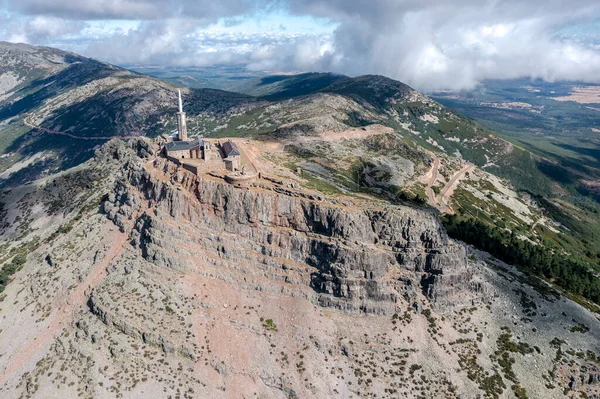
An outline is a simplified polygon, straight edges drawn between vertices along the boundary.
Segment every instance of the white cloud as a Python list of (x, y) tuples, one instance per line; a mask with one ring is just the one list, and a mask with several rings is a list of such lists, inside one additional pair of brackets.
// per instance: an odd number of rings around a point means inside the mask
[[(147, 63), (171, 65), (209, 65), (213, 63), (246, 63), (250, 69), (333, 71), (350, 74), (380, 73), (397, 79), (423, 90), (468, 88), (485, 79), (531, 76), (552, 80), (562, 79), (600, 81), (600, 23), (600, 4), (591, 0), (548, 0), (542, 3), (536, 0), (458, 0), (451, 2), (444, 0), (310, 0), (287, 2), (276, 0), (124, 0), (83, 0), (76, 2), (69, 0), (8, 0), (10, 9), (28, 16), (19, 29), (11, 29), (14, 38), (22, 37), (34, 43), (65, 40), (65, 46), (82, 48), (85, 54), (116, 63)], [(81, 19), (95, 19), (83, 27), (72, 21)], [(567, 28), (586, 25), (586, 29)]]
[(70, 35), (79, 33), (85, 27), (85, 23), (78, 21), (68, 21), (60, 18), (49, 16), (37, 16), (27, 22), (26, 27), (26, 33), (31, 39), (36, 41)]
[(81, 21), (71, 21), (56, 17), (41, 15), (29, 18), (12, 15), (7, 15), (1, 25), (0, 30), (0, 38), (11, 42), (37, 44), (46, 44), (57, 38), (67, 39), (77, 36), (86, 26), (85, 22)]

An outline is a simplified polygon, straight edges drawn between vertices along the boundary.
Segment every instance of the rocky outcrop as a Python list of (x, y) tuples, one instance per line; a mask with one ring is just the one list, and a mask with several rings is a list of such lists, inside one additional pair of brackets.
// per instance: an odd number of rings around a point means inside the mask
[[(204, 253), (219, 254), (219, 262), (230, 264), (265, 264), (274, 269), (281, 269), (281, 260), (288, 260), (297, 265), (310, 266), (310, 276), (296, 276), (295, 281), (310, 285), (314, 291), (314, 299), (318, 304), (351, 313), (393, 314), (401, 301), (414, 302), (421, 293), (440, 309), (456, 297), (455, 292), (472, 290), (472, 273), (468, 270), (465, 247), (450, 240), (433, 212), (395, 206), (361, 209), (355, 206), (307, 199), (291, 190), (284, 193), (260, 189), (239, 189), (219, 180), (199, 177), (163, 160), (157, 160), (151, 170), (138, 165), (130, 164), (125, 177), (117, 182), (104, 207), (109, 217), (123, 229), (127, 220), (147, 206), (135, 223), (133, 236), (146, 259), (165, 267), (186, 271), (186, 257), (200, 256)], [(196, 235), (183, 234), (171, 225), (179, 222), (194, 228)], [(189, 251), (174, 243), (187, 240), (198, 251)], [(235, 236), (235, 244), (228, 243), (227, 235)], [(160, 218), (166, 214), (170, 219), (169, 224)]]
[(113, 314), (109, 308), (101, 304), (94, 295), (90, 295), (87, 304), (90, 312), (99, 318), (107, 326), (115, 328), (119, 331), (129, 336), (137, 339), (147, 344), (160, 348), (166, 354), (171, 354), (175, 353), (192, 360), (196, 359), (193, 349), (178, 345), (153, 332), (148, 328), (137, 324), (131, 320), (124, 319), (118, 315)]
[[(557, 399), (565, 395), (599, 397), (598, 317), (577, 304), (530, 288), (527, 277), (508, 265), (448, 239), (434, 212), (342, 196), (333, 199), (301, 189), (295, 184), (263, 179), (247, 189), (231, 187), (218, 176), (199, 178), (160, 161), (153, 165), (149, 142), (135, 140), (129, 143), (112, 142), (97, 152), (95, 161), (63, 177), (77, 182), (52, 192), (52, 181), (44, 187), (26, 186), (29, 198), (8, 202), (10, 212), (67, 193), (75, 198), (65, 209), (72, 209), (47, 232), (53, 239), (27, 244), (27, 261), (4, 291), (1, 372), (13, 375), (0, 386), (2, 397), (137, 398), (155, 394), (164, 397), (266, 397), (270, 398), (375, 397), (470, 397), (493, 392), (501, 396), (523, 396)], [(483, 305), (471, 301), (494, 298)], [(104, 214), (97, 213), (100, 198)]]

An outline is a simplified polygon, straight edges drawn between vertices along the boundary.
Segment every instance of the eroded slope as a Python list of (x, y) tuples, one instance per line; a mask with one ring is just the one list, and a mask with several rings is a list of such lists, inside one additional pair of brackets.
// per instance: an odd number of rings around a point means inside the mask
[[(263, 183), (247, 189), (234, 188), (217, 178), (200, 178), (161, 160), (151, 160), (152, 145), (142, 141), (109, 142), (84, 169), (90, 173), (99, 168), (111, 178), (93, 183), (93, 197), (83, 189), (65, 212), (55, 212), (71, 226), (54, 232), (12, 227), (14, 236), (22, 235), (13, 246), (38, 234), (41, 245), (31, 248), (25, 263), (3, 295), (0, 370), (3, 397), (266, 397), (457, 397), (479, 393), (484, 397), (561, 397), (569, 391), (598, 395), (598, 320), (582, 307), (552, 295), (550, 291), (522, 284), (529, 280), (511, 268), (449, 239), (434, 214), (427, 210), (363, 202), (356, 198), (329, 198), (292, 188)], [(54, 195), (51, 181), (37, 182), (29, 198)], [(23, 206), (22, 198), (3, 206), (9, 214)], [(67, 172), (65, 179), (81, 179)], [(39, 212), (50, 212), (47, 204)]]

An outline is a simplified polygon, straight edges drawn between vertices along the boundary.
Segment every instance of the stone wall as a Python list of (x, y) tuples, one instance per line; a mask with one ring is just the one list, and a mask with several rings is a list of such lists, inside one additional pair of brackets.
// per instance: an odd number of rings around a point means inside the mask
[(190, 151), (169, 151), (167, 155), (167, 157), (172, 159), (174, 160), (183, 159), (187, 159), (191, 158), (190, 153)]

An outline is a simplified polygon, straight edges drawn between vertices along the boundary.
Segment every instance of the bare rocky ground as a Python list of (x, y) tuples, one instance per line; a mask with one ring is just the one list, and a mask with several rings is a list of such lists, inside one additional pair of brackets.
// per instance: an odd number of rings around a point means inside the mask
[(595, 315), (540, 284), (492, 258), (448, 238), (433, 211), (338, 196), (334, 198), (317, 195), (293, 187), (260, 183), (248, 189), (233, 188), (217, 178), (199, 178), (163, 161), (151, 161), (152, 144), (141, 140), (112, 141), (96, 152), (96, 158), (76, 169), (2, 193), (2, 262), (8, 263), (16, 252), (27, 254), (27, 261), (2, 293), (0, 317), (0, 396), (8, 398), (324, 398), (454, 398), (526, 398), (600, 397), (600, 325)]

